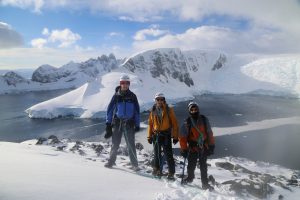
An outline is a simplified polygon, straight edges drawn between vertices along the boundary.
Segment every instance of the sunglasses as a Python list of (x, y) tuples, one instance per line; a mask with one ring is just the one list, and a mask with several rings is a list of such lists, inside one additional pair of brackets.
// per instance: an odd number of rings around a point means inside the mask
[(162, 98), (157, 98), (156, 101), (164, 101), (166, 99)]
[(190, 112), (198, 112), (198, 108), (192, 108), (191, 107)]
[(120, 81), (120, 85), (130, 85), (130, 82), (128, 81)]

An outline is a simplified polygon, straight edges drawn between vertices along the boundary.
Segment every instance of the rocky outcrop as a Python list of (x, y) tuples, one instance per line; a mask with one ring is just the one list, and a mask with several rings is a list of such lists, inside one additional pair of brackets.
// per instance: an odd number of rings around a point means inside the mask
[(32, 77), (32, 81), (43, 83), (50, 83), (57, 82), (61, 80), (64, 82), (71, 82), (77, 79), (80, 79), (84, 77), (87, 81), (96, 77), (100, 74), (109, 72), (119, 66), (121, 61), (116, 59), (114, 55), (110, 54), (109, 56), (103, 55), (95, 59), (90, 59), (86, 61), (81, 63), (77, 63), (71, 62), (59, 68), (56, 68), (50, 65), (43, 65), (34, 71)]
[(3, 81), (6, 82), (7, 85), (9, 86), (13, 85), (11, 86), (16, 86), (16, 85), (21, 83), (25, 83), (29, 84), (30, 81), (26, 79), (18, 74), (12, 71), (10, 71), (6, 73), (2, 76)]
[(213, 71), (219, 69), (224, 66), (227, 60), (226, 55), (224, 54), (220, 54), (219, 58), (217, 60), (212, 69)]
[(185, 83), (188, 87), (195, 84), (190, 76), (185, 58), (181, 51), (178, 49), (159, 49), (155, 50), (151, 50), (134, 56), (128, 59), (122, 66), (134, 73), (138, 71), (143, 72), (148, 71), (153, 78), (162, 79), (167, 82), (171, 78), (176, 79), (181, 82)]
[(50, 65), (43, 65), (41, 66), (33, 72), (32, 79), (32, 81), (34, 81), (42, 83), (48, 83), (55, 82), (64, 77), (66, 77), (70, 75), (72, 73), (68, 71), (64, 72), (58, 68), (56, 68)]

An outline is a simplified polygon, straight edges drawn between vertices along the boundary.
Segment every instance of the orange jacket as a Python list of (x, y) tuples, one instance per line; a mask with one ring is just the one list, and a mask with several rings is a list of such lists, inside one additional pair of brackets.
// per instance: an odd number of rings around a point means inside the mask
[[(215, 143), (215, 141), (211, 127), (207, 117), (205, 121), (200, 115), (199, 118), (195, 124), (198, 129), (198, 130), (194, 127), (191, 122), (191, 124), (190, 128), (189, 127), (187, 120), (185, 122), (181, 128), (180, 133), (180, 146), (182, 150), (187, 150), (188, 148), (188, 142), (192, 141), (193, 142), (198, 142), (201, 133), (202, 136), (202, 141), (204, 146), (208, 147), (208, 145), (214, 145)], [(206, 120), (206, 126), (207, 130), (205, 130), (204, 120), (205, 122)], [(199, 129), (202, 132), (200, 133), (199, 134)], [(189, 133), (189, 129), (190, 129), (190, 132)]]
[(169, 114), (167, 114), (167, 105), (165, 104), (163, 104), (162, 114), (162, 118), (161, 122), (157, 114), (156, 110), (150, 112), (149, 118), (148, 121), (149, 126), (148, 127), (148, 138), (152, 137), (152, 136), (158, 132), (167, 131), (170, 129), (171, 129), (171, 134), (174, 139), (178, 139), (178, 124), (174, 111), (175, 110), (171, 107), (169, 107)]

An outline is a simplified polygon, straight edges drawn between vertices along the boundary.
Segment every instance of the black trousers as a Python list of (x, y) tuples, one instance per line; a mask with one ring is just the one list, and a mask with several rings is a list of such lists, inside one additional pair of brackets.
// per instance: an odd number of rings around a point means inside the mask
[(200, 166), (201, 180), (202, 184), (206, 184), (208, 183), (207, 170), (207, 154), (205, 150), (203, 152), (200, 148), (199, 151), (200, 152), (190, 152), (188, 156), (188, 165), (187, 167), (188, 177), (193, 178), (195, 177), (194, 173), (197, 163), (198, 159), (199, 161)]
[(128, 149), (130, 161), (131, 161), (132, 166), (138, 166), (135, 144), (135, 134), (133, 122), (129, 121), (130, 122), (125, 121), (121, 121), (116, 119), (114, 122), (114, 125), (112, 137), (112, 146), (111, 148), (109, 162), (111, 163), (115, 163), (117, 157), (117, 153), (121, 142), (122, 136), (124, 134), (126, 144)]
[(175, 164), (173, 156), (172, 144), (171, 140), (171, 136), (169, 132), (165, 132), (167, 133), (159, 133), (154, 135), (153, 137), (154, 157), (153, 164), (156, 169), (162, 170), (163, 165), (161, 157), (162, 149), (166, 158), (168, 166), (168, 169), (169, 173), (175, 173)]

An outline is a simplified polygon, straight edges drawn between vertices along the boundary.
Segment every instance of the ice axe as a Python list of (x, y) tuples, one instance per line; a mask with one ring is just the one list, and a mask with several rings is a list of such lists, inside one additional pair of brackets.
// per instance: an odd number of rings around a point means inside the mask
[(190, 146), (188, 149), (188, 153), (186, 157), (184, 159), (183, 167), (181, 180), (181, 184), (183, 184), (184, 175), (185, 169), (186, 161), (190, 153)]

